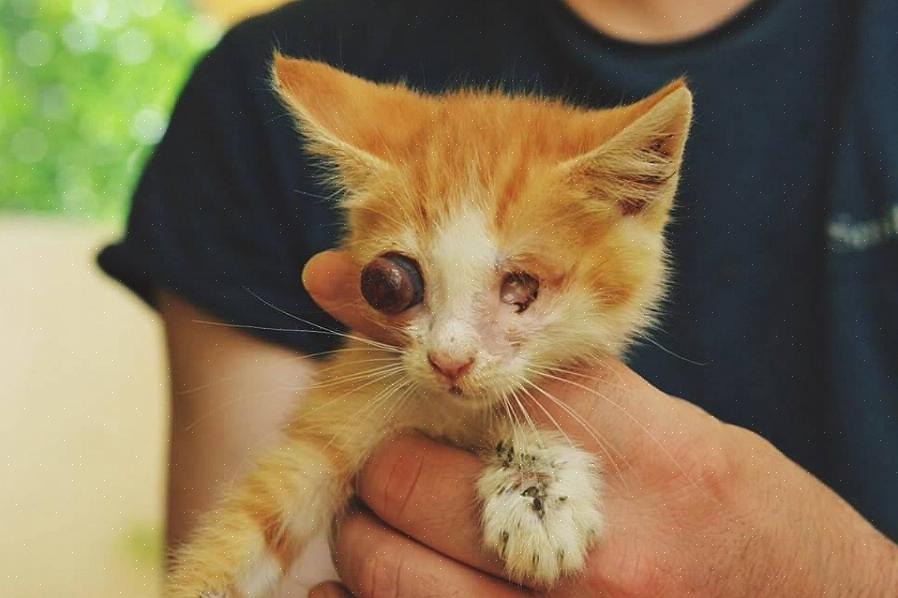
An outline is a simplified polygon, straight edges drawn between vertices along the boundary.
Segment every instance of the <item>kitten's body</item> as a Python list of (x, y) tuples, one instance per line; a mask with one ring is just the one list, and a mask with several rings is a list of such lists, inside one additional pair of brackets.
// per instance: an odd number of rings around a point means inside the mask
[(501, 556), (512, 579), (544, 585), (582, 568), (587, 551), (602, 531), (600, 475), (593, 458), (558, 435), (527, 426), (522, 401), (531, 406), (543, 398), (535, 380), (563, 365), (619, 354), (630, 340), (649, 325), (663, 290), (665, 267), (663, 238), (691, 113), (691, 96), (680, 81), (638, 104), (607, 111), (580, 110), (546, 100), (467, 92), (438, 97), (421, 96), (401, 86), (374, 85), (321, 64), (276, 58), (276, 84), (314, 150), (336, 165), (335, 181), (344, 188), (349, 233), (344, 245), (360, 266), (384, 257), (401, 256), (402, 272), (427, 282), (425, 293), (403, 308), (395, 345), (355, 339), (328, 361), (285, 431), (286, 437), (201, 525), (191, 541), (179, 551), (166, 594), (171, 598), (267, 596), (299, 551), (349, 501), (353, 478), (375, 445), (395, 431), (412, 428), (483, 454), (486, 468), (477, 488), (484, 507), (484, 543)]

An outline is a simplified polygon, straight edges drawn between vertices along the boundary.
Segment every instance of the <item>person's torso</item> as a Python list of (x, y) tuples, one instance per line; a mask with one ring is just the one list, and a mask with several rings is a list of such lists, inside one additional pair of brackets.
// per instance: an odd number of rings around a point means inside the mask
[[(322, 59), (369, 79), (404, 82), (431, 93), (463, 85), (501, 85), (508, 90), (536, 91), (592, 107), (611, 106), (643, 97), (679, 75), (686, 75), (695, 94), (695, 117), (669, 241), (674, 265), (673, 289), (658, 333), (633, 351), (629, 360), (634, 369), (667, 392), (689, 399), (726, 421), (755, 430), (837, 490), (887, 533), (898, 538), (898, 533), (898, 391), (898, 145), (898, 35), (898, 5), (887, 0), (847, 3), (834, 0), (759, 0), (720, 28), (687, 42), (646, 47), (613, 40), (589, 28), (559, 1), (446, 2), (305, 0), (243, 26), (261, 68), (276, 43), (284, 53)], [(314, 174), (296, 167), (304, 160), (289, 122), (280, 118), (267, 133), (290, 220), (285, 226), (296, 232), (297, 256), (327, 248), (338, 241), (335, 208), (314, 197), (327, 194)], [(262, 109), (278, 114), (273, 98)]]

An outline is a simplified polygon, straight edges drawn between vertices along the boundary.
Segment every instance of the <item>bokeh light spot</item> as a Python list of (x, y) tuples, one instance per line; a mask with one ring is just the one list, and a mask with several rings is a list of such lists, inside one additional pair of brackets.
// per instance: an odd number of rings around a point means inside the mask
[(12, 0), (11, 6), (16, 15), (22, 18), (32, 18), (39, 9), (38, 3), (33, 0)]
[(161, 12), (164, 4), (164, 0), (134, 0), (132, 3), (132, 9), (134, 13), (143, 18), (149, 18), (154, 16)]
[(42, 112), (45, 117), (51, 120), (62, 120), (71, 114), (71, 108), (67, 91), (62, 85), (55, 85), (44, 90), (42, 94)]
[(88, 23), (99, 23), (103, 22), (107, 15), (109, 7), (109, 0), (73, 0), (73, 12), (79, 20)]
[(122, 218), (136, 179), (151, 148), (163, 134), (174, 99), (199, 54), (219, 38), (221, 26), (205, 18), (197, 18), (198, 4), (187, 0), (0, 0), (0, 215), (8, 210), (53, 211), (88, 217)]
[(134, 117), (131, 129), (133, 137), (140, 143), (146, 145), (151, 145), (159, 142), (163, 135), (167, 126), (167, 119), (163, 113), (158, 109), (153, 107), (145, 107), (138, 112)]
[(130, 2), (124, 2), (119, 0), (109, 4), (105, 18), (98, 22), (98, 25), (106, 29), (114, 30), (122, 28), (130, 21), (131, 17)]
[(207, 47), (215, 43), (221, 37), (222, 31), (220, 23), (207, 15), (198, 15), (191, 20), (187, 29), (187, 37), (192, 45), (200, 48)]
[(96, 49), (99, 44), (100, 38), (96, 26), (90, 23), (81, 22), (76, 20), (66, 25), (62, 32), (62, 39), (67, 48), (74, 54), (85, 54)]
[(146, 34), (141, 29), (129, 29), (119, 36), (116, 43), (116, 52), (117, 56), (122, 63), (130, 65), (135, 65), (143, 63), (149, 59), (153, 52), (153, 44)]
[(27, 65), (33, 67), (38, 67), (47, 64), (53, 55), (53, 42), (49, 35), (39, 30), (30, 30), (19, 37), (16, 46), (17, 54), (20, 60)]
[(20, 161), (30, 165), (39, 162), (46, 156), (48, 149), (48, 144), (46, 136), (42, 131), (32, 128), (23, 128), (16, 132), (12, 138), (10, 150), (13, 156)]

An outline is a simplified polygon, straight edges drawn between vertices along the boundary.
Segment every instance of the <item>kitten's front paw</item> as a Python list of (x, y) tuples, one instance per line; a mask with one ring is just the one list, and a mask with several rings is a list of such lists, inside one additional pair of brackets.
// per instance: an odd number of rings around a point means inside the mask
[(602, 532), (603, 518), (600, 509), (600, 479), (593, 458), (583, 450), (571, 446), (563, 439), (549, 433), (529, 434), (519, 433), (512, 439), (501, 442), (487, 459), (487, 468), (478, 483), (478, 493), (484, 505), (483, 515), (484, 539), (487, 546), (497, 552), (505, 563), (507, 572), (513, 580), (545, 586), (552, 584), (564, 575), (579, 571), (583, 567), (588, 550)]

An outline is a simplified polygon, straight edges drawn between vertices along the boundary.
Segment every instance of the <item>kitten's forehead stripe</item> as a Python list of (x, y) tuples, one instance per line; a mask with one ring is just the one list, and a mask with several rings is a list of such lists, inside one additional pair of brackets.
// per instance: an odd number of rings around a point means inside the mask
[(466, 206), (451, 215), (436, 229), (430, 255), (433, 266), (433, 273), (438, 277), (443, 299), (449, 309), (468, 311), (473, 295), (482, 288), (485, 277), (492, 272), (497, 259), (498, 251), (494, 237), (490, 232), (486, 216), (478, 207)]

